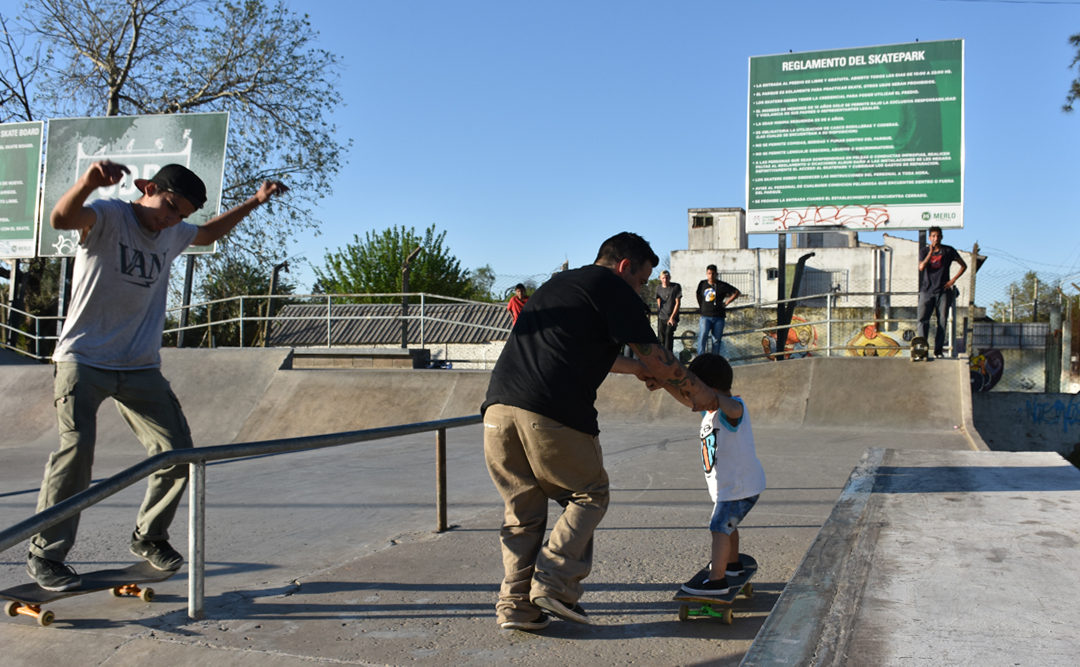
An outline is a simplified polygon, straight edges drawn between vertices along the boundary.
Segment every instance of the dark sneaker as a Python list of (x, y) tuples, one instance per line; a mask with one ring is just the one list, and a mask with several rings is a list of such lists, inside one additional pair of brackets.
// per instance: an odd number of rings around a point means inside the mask
[(166, 540), (151, 541), (138, 539), (133, 534), (130, 548), (131, 554), (145, 559), (156, 569), (163, 571), (171, 571), (179, 569), (185, 560)]
[(546, 610), (562, 619), (583, 624), (592, 624), (586, 613), (580, 605), (576, 604), (568, 604), (551, 597), (542, 596), (532, 600), (533, 604)]
[(725, 575), (729, 577), (739, 577), (744, 575), (745, 571), (740, 562), (735, 562), (727, 564), (725, 571)]
[(28, 554), (27, 561), (27, 574), (34, 579), (38, 586), (45, 590), (56, 592), (71, 590), (81, 585), (81, 579), (72, 567), (61, 562), (38, 557), (32, 554)]
[(693, 579), (682, 585), (681, 590), (692, 595), (711, 596), (719, 596), (727, 594), (731, 591), (726, 577), (718, 580), (707, 580), (703, 582), (697, 582)]
[(545, 629), (550, 623), (550, 618), (545, 614), (541, 612), (536, 619), (529, 621), (508, 620), (500, 623), (500, 628), (508, 630), (516, 630), (531, 631)]

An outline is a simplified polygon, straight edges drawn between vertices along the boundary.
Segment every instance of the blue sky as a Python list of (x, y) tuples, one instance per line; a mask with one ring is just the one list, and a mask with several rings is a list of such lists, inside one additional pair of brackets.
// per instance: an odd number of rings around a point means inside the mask
[[(296, 253), (321, 266), (325, 254), (370, 231), (399, 225), (446, 230), (446, 244), (469, 270), (490, 264), (502, 282), (591, 262), (602, 239), (625, 229), (643, 234), (661, 257), (686, 246), (686, 208), (744, 206), (748, 58), (757, 55), (957, 38), (965, 40), (966, 147), (965, 229), (946, 231), (946, 243), (968, 249), (976, 240), (990, 258), (985, 270), (1034, 269), (1045, 275), (1080, 281), (1080, 237), (1073, 218), (1080, 204), (1076, 165), (1080, 155), (1080, 114), (1060, 111), (1075, 71), (1068, 36), (1080, 32), (1080, 2), (925, 0), (857, 2), (548, 1), (317, 0), (292, 6), (308, 13), (324, 47), (342, 56), (344, 106), (334, 118), (343, 136), (354, 140), (347, 167), (327, 187), (330, 195), (320, 208), (322, 235), (302, 239)], [(290, 278), (309, 288), (313, 273), (295, 264)], [(752, 237), (752, 246), (776, 247), (776, 235)], [(862, 233), (862, 240), (880, 242), (880, 234)], [(914, 239), (917, 232), (893, 232)]]

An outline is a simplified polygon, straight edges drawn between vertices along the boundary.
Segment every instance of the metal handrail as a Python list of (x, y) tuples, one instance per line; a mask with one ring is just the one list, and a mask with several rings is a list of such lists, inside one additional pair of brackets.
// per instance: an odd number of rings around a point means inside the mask
[(183, 464), (190, 465), (189, 494), (189, 616), (194, 619), (202, 618), (205, 571), (204, 529), (205, 523), (205, 467), (207, 462), (238, 459), (319, 449), (432, 431), (436, 431), (436, 523), (438, 532), (446, 531), (446, 429), (480, 423), (481, 415), (476, 415), (402, 425), (318, 435), (166, 451), (150, 457), (47, 509), (0, 532), (0, 552), (6, 551), (28, 538), (106, 499), (160, 469)]

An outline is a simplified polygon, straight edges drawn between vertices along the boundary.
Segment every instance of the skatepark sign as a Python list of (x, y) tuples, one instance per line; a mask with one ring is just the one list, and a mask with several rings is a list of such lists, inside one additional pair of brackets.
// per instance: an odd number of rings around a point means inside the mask
[(749, 64), (747, 190), (747, 233), (775, 233), (813, 228), (875, 231), (963, 227), (964, 132), (963, 127), (963, 39), (751, 57)]
[[(50, 212), (64, 193), (93, 162), (106, 159), (126, 165), (131, 171), (118, 185), (94, 191), (87, 203), (99, 198), (119, 198), (133, 201), (141, 195), (133, 183), (136, 178), (150, 179), (164, 164), (176, 163), (187, 167), (200, 176), (207, 188), (207, 202), (186, 221), (201, 226), (220, 210), (228, 120), (228, 112), (212, 113), (58, 119), (49, 121), (41, 212)], [(43, 219), (37, 249), (39, 257), (73, 256), (78, 239), (77, 233), (55, 231)], [(213, 247), (193, 248), (188, 252), (213, 252)]]
[(43, 121), (0, 124), (0, 259), (30, 258), (34, 256), (35, 224), (38, 216), (37, 212), (43, 130)]

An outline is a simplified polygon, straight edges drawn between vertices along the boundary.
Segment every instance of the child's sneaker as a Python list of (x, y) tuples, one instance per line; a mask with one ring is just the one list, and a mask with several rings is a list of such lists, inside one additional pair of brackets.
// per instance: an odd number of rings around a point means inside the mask
[(731, 589), (725, 577), (718, 580), (706, 580), (702, 582), (697, 582), (694, 578), (682, 585), (681, 590), (692, 595), (711, 596), (721, 596), (729, 593)]

